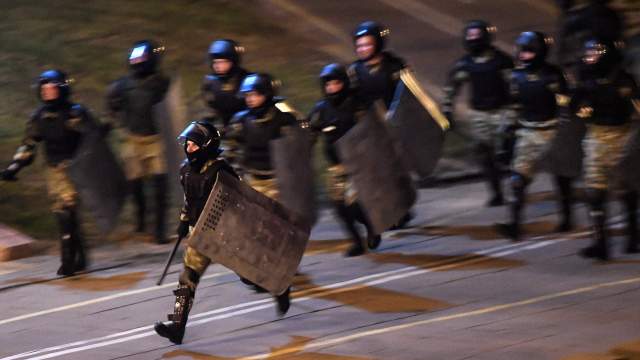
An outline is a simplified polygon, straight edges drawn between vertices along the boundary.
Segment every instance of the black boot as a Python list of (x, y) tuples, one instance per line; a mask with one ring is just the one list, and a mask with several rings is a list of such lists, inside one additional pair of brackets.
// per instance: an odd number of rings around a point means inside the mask
[(639, 252), (638, 243), (637, 209), (638, 197), (638, 192), (629, 192), (624, 195), (623, 200), (625, 204), (627, 220), (627, 245), (625, 249), (625, 252), (630, 254)]
[(362, 209), (362, 208), (357, 202), (349, 206), (354, 215), (355, 219), (364, 225), (367, 231), (367, 245), (369, 249), (374, 249), (378, 248), (381, 242), (381, 236), (375, 232), (375, 231), (367, 216)]
[(514, 241), (519, 241), (521, 234), (521, 216), (525, 201), (525, 196), (526, 188), (529, 182), (525, 177), (515, 172), (512, 176), (511, 184), (513, 192), (513, 201), (510, 205), (511, 222), (504, 224), (497, 224), (497, 229), (500, 234)]
[(389, 230), (396, 230), (404, 228), (414, 217), (414, 215), (412, 211), (410, 211), (402, 217), (398, 223), (392, 226)]
[(290, 307), (290, 286), (283, 294), (275, 296), (274, 298), (277, 304), (277, 311), (278, 315), (282, 317), (283, 316), (287, 313)]
[(179, 285), (178, 289), (174, 290), (174, 294), (176, 297), (174, 309), (174, 313), (168, 315), (169, 325), (162, 322), (157, 322), (154, 324), (154, 328), (157, 334), (168, 339), (175, 344), (181, 344), (184, 336), (188, 315), (193, 303), (194, 293), (187, 285)]
[(480, 146), (479, 149), (483, 169), (485, 177), (488, 181), (489, 189), (492, 195), (487, 204), (490, 207), (500, 206), (504, 204), (504, 199), (501, 184), (501, 172), (496, 163), (494, 153), (493, 155), (494, 150), (489, 146)]
[(155, 238), (157, 244), (164, 244), (168, 242), (165, 232), (166, 222), (166, 207), (168, 195), (168, 179), (167, 175), (154, 175), (155, 198), (156, 216)]
[(186, 267), (180, 276), (178, 288), (173, 292), (176, 297), (173, 314), (168, 314), (169, 323), (157, 322), (153, 325), (157, 334), (168, 339), (175, 344), (181, 344), (184, 336), (188, 316), (192, 306), (195, 294), (195, 290), (199, 281), (200, 275), (190, 268)]
[(350, 207), (348, 207), (342, 202), (335, 202), (334, 205), (338, 216), (341, 220), (346, 229), (349, 234), (353, 244), (347, 251), (344, 255), (348, 257), (356, 256), (364, 254), (365, 250), (363, 244), (361, 236), (357, 230), (355, 222), (356, 220), (354, 216), (353, 211)]
[(573, 198), (571, 182), (573, 178), (557, 176), (555, 178), (558, 191), (559, 195), (559, 203), (561, 210), (561, 220), (554, 231), (558, 232), (567, 232), (573, 230), (572, 211), (572, 204)]
[(593, 235), (593, 243), (592, 245), (581, 250), (581, 256), (589, 258), (597, 258), (604, 261), (609, 260), (609, 255), (607, 243), (606, 224), (606, 214), (605, 210), (606, 192), (601, 190), (594, 190), (592, 189), (588, 191), (588, 195), (591, 207), (590, 216), (592, 223)]
[(74, 215), (73, 210), (69, 208), (66, 208), (56, 213), (59, 225), (60, 233), (61, 257), (61, 265), (57, 271), (57, 274), (63, 276), (71, 276), (75, 271), (75, 260), (76, 254), (73, 241), (74, 225), (74, 221), (73, 219)]
[(72, 214), (73, 214), (72, 219), (73, 228), (72, 233), (72, 245), (74, 249), (75, 253), (75, 257), (74, 262), (75, 272), (84, 271), (88, 267), (88, 263), (84, 239), (79, 225), (79, 220), (76, 212), (73, 209)]
[(145, 221), (146, 205), (144, 189), (143, 184), (143, 179), (130, 180), (130, 190), (133, 196), (136, 208), (136, 232), (145, 232)]

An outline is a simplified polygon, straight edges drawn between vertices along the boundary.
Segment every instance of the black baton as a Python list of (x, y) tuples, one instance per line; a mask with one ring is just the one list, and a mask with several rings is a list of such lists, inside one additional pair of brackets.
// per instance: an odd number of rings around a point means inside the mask
[(175, 255), (180, 244), (183, 238), (179, 237), (176, 242), (167, 260), (161, 275), (157, 282), (156, 283), (157, 286), (160, 286), (163, 282), (166, 275)]

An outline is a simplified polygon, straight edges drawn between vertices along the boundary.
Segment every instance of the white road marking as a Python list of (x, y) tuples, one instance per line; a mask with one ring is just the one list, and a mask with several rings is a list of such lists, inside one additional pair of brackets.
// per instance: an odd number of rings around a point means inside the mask
[(536, 297), (519, 301), (470, 311), (417, 321), (409, 323), (360, 332), (345, 336), (316, 342), (312, 342), (301, 347), (289, 348), (273, 352), (241, 358), (243, 360), (273, 359), (295, 353), (333, 346), (370, 336), (379, 335), (426, 325), (434, 323), (487, 314), (522, 306), (534, 304), (554, 299), (598, 290), (611, 287), (634, 284), (640, 282), (640, 277), (636, 277), (627, 279), (597, 284), (589, 286)]
[[(6, 319), (0, 320), (0, 326), (6, 324), (31, 318), (63, 311), (108, 301), (123, 297), (144, 293), (161, 289), (176, 287), (178, 282), (166, 284), (159, 286), (155, 286), (134, 290), (114, 294), (94, 299), (58, 307), (18, 316)], [(202, 279), (209, 279), (233, 273), (229, 271), (203, 276)]]
[[(309, 295), (293, 299), (292, 303), (296, 303), (331, 294), (350, 290), (342, 287), (367, 280), (361, 286), (371, 286), (437, 271), (463, 266), (488, 260), (476, 255), (466, 255), (460, 257), (463, 261), (453, 263), (449, 260), (436, 262), (427, 269), (422, 269), (412, 266), (365, 276), (354, 279), (297, 292), (293, 295)], [(31, 351), (7, 357), (0, 360), (13, 360), (26, 358), (34, 360), (47, 359), (69, 354), (139, 339), (150, 336), (155, 335), (155, 331), (149, 331), (152, 327), (146, 326), (97, 338)], [(261, 310), (273, 307), (271, 298), (244, 303), (214, 310), (192, 316), (191, 319), (202, 319), (189, 322), (189, 327), (208, 323), (214, 321)], [(532, 242), (522, 242), (522, 243), (502, 245), (492, 249), (498, 251), (508, 248), (516, 248), (512, 253), (528, 250)], [(545, 242), (547, 246), (564, 241), (564, 239)], [(490, 254), (495, 257), (490, 251), (491, 249), (486, 249), (482, 251), (483, 255)], [(219, 314), (211, 317), (205, 317), (214, 314)], [(45, 354), (37, 357), (31, 356)]]

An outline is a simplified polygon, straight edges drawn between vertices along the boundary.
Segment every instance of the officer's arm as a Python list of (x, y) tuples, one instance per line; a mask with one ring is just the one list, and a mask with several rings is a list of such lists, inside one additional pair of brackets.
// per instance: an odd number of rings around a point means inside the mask
[(36, 145), (41, 139), (37, 131), (37, 127), (35, 125), (35, 120), (36, 116), (35, 113), (27, 123), (25, 134), (21, 143), (13, 157), (11, 162), (6, 169), (0, 171), (0, 177), (2, 180), (13, 181), (17, 180), (15, 176), (21, 169), (31, 164), (35, 158), (36, 150)]
[(165, 97), (168, 91), (170, 83), (170, 79), (159, 72), (154, 79), (153, 104), (158, 103), (162, 101)]
[(124, 97), (123, 84), (123, 80), (118, 80), (110, 84), (107, 90), (106, 103), (108, 112), (112, 116), (122, 111), (123, 111), (125, 101)]
[(448, 75), (447, 81), (443, 89), (444, 93), (444, 97), (442, 105), (442, 111), (449, 119), (451, 122), (454, 111), (454, 102), (460, 88), (465, 82), (469, 80), (469, 74), (464, 63), (461, 59), (455, 65)]
[(227, 150), (226, 150), (231, 158), (240, 157), (241, 151), (240, 144), (244, 141), (243, 136), (243, 124), (241, 118), (236, 114), (229, 123), (224, 129), (222, 135), (223, 138), (226, 139), (227, 146)]
[(316, 104), (307, 117), (306, 122), (308, 125), (308, 129), (310, 130), (312, 146), (316, 143), (319, 137), (322, 130), (321, 117), (321, 113), (320, 104)]
[(558, 107), (558, 116), (565, 119), (569, 118), (571, 113), (570, 108), (571, 98), (570, 98), (568, 82), (566, 78), (566, 74), (562, 70), (558, 70), (556, 77), (556, 84), (557, 90), (555, 94), (556, 103)]
[[(179, 218), (180, 222), (177, 231), (178, 238), (181, 239), (187, 236), (189, 231), (189, 226), (188, 207), (189, 205), (185, 194), (183, 197), (183, 205), (181, 209)], [(183, 170), (181, 168), (180, 175), (180, 182), (183, 187), (185, 187), (184, 176)]]

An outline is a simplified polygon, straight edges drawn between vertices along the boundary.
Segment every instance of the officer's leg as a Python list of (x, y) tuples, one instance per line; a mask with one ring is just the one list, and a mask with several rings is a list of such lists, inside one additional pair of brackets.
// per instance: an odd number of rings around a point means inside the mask
[(172, 292), (176, 297), (173, 310), (173, 314), (168, 315), (169, 323), (156, 322), (154, 326), (155, 331), (161, 336), (167, 338), (172, 342), (176, 344), (181, 344), (184, 336), (188, 316), (192, 306), (197, 286), (202, 275), (210, 263), (210, 259), (190, 247), (186, 247), (184, 258), (184, 269), (179, 278), (178, 288)]
[(134, 200), (136, 208), (136, 232), (145, 232), (145, 221), (146, 205), (144, 189), (144, 183), (142, 178), (137, 178), (129, 181), (130, 190)]
[(590, 207), (590, 216), (592, 224), (592, 228), (593, 244), (590, 246), (581, 250), (581, 255), (585, 257), (592, 258), (596, 257), (601, 260), (607, 260), (609, 256), (607, 244), (606, 223), (606, 202), (607, 194), (606, 190), (601, 189), (589, 188), (587, 191), (587, 196)]
[(555, 176), (555, 180), (558, 193), (559, 197), (559, 203), (561, 210), (561, 220), (556, 229), (557, 232), (564, 232), (569, 231), (573, 229), (572, 214), (572, 203), (573, 199), (572, 188), (572, 178), (568, 177), (559, 176)]
[(73, 241), (74, 225), (74, 211), (70, 208), (64, 207), (55, 211), (59, 227), (60, 234), (61, 256), (61, 265), (57, 271), (57, 275), (70, 276), (75, 272), (75, 259), (76, 253)]
[(381, 236), (375, 232), (373, 226), (362, 208), (358, 202), (355, 202), (349, 206), (350, 209), (354, 215), (354, 217), (356, 220), (364, 225), (367, 231), (367, 245), (369, 249), (374, 249), (378, 248), (381, 242)]
[(623, 201), (625, 206), (627, 219), (627, 237), (628, 235), (627, 244), (625, 251), (627, 253), (639, 253), (638, 244), (638, 238), (637, 215), (638, 197), (638, 193), (634, 191), (630, 191), (625, 193), (623, 197)]
[(74, 269), (76, 272), (85, 270), (87, 267), (87, 259), (84, 239), (80, 227), (80, 223), (77, 212), (75, 207), (70, 209), (72, 216), (71, 215), (72, 227), (72, 244), (75, 254), (74, 265)]
[(155, 233), (156, 243), (163, 244), (167, 242), (165, 231), (166, 221), (166, 212), (168, 193), (168, 176), (165, 174), (154, 175), (153, 179), (155, 190), (156, 224)]
[(355, 223), (356, 219), (351, 209), (341, 201), (334, 201), (334, 206), (336, 210), (337, 216), (341, 219), (343, 224), (347, 230), (350, 236), (353, 243), (352, 245), (344, 255), (350, 257), (353, 256), (357, 256), (363, 254), (365, 249), (364, 250), (362, 239), (358, 231)]
[(495, 160), (494, 149), (493, 147), (487, 144), (480, 144), (477, 148), (484, 174), (488, 182), (491, 193), (491, 198), (487, 204), (490, 207), (503, 205), (504, 202), (501, 185), (501, 174)]
[(520, 239), (521, 231), (521, 220), (522, 210), (525, 204), (526, 188), (530, 182), (526, 177), (516, 172), (514, 172), (511, 178), (511, 185), (513, 193), (513, 200), (510, 205), (510, 213), (511, 221), (506, 224), (498, 224), (498, 232), (514, 241), (518, 241)]

